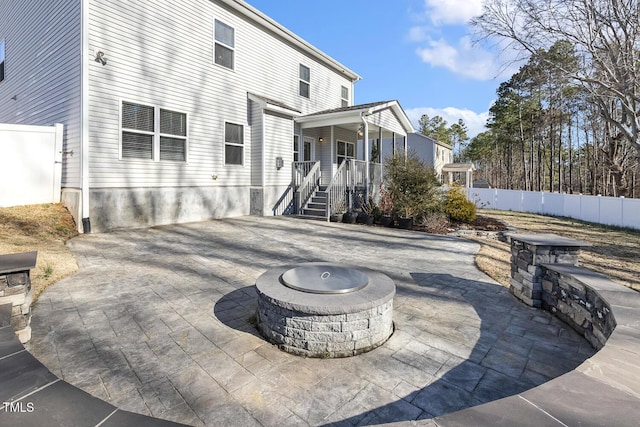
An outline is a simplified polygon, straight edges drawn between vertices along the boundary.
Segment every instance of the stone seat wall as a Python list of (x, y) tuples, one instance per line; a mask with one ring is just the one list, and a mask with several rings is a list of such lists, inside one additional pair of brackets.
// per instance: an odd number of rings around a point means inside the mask
[[(530, 282), (537, 284), (530, 291), (539, 291), (539, 299), (541, 307), (551, 312), (584, 336), (599, 351), (574, 370), (532, 389), (506, 398), (438, 417), (433, 420), (437, 426), (635, 426), (640, 424), (640, 293), (611, 281), (604, 276), (574, 264), (575, 260), (564, 257), (561, 261), (566, 263), (538, 263), (530, 270), (538, 276)], [(531, 292), (527, 298), (520, 299), (531, 306)], [(522, 244), (516, 252), (521, 254)], [(519, 292), (512, 292), (517, 298)], [(514, 267), (522, 269), (522, 265)]]

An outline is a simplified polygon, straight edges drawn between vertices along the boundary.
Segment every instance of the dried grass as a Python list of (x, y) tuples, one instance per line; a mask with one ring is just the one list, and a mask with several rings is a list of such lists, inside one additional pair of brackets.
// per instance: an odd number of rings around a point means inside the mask
[(74, 257), (65, 245), (66, 241), (77, 234), (76, 226), (70, 213), (62, 204), (44, 204), (40, 205), (30, 205), (4, 208), (0, 208), (0, 254), (18, 253), (32, 251), (38, 251), (38, 257), (36, 267), (31, 272), (32, 285), (34, 292), (34, 300), (36, 300), (45, 288), (51, 284), (75, 272), (78, 268)]
[[(585, 248), (580, 252), (580, 264), (587, 268), (598, 272), (608, 277), (615, 282), (640, 291), (640, 231), (606, 226), (584, 222), (568, 218), (561, 218), (525, 213), (506, 211), (482, 210), (482, 215), (502, 220), (514, 227), (521, 233), (550, 233), (590, 243), (594, 246)], [(501, 284), (508, 286), (509, 274), (510, 250), (508, 244), (501, 242), (474, 238), (483, 245), (476, 259), (477, 266)], [(506, 275), (501, 273), (507, 271)]]

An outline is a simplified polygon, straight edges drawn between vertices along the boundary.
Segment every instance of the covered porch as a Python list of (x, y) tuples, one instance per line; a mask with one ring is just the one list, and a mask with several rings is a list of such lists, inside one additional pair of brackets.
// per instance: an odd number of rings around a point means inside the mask
[(380, 102), (333, 109), (295, 118), (294, 153), (294, 161), (292, 165), (292, 184), (295, 202), (293, 208), (295, 214), (320, 217), (328, 219), (333, 213), (352, 208), (357, 204), (358, 199), (367, 200), (371, 197), (377, 198), (384, 174), (383, 169), (382, 140), (391, 140), (394, 154), (397, 150), (406, 153), (407, 134), (414, 131), (409, 119), (397, 101)]

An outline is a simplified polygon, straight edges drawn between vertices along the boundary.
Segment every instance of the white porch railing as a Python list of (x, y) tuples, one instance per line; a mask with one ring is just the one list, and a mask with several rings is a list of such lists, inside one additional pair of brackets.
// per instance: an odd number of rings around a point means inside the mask
[(348, 161), (344, 161), (338, 168), (332, 180), (326, 190), (327, 197), (326, 212), (327, 221), (332, 214), (336, 213), (337, 209), (340, 205), (346, 210), (348, 182)]
[(292, 173), (292, 181), (294, 188), (298, 188), (303, 182), (304, 178), (308, 176), (311, 170), (318, 162), (314, 161), (303, 161), (299, 162), (293, 162)]
[[(296, 192), (296, 212), (299, 213), (313, 195), (319, 185), (321, 176), (320, 165), (320, 161), (315, 162), (293, 162), (293, 181), (297, 189)], [(298, 179), (299, 177), (297, 167), (302, 166), (304, 170), (309, 166), (311, 166), (306, 174), (302, 176), (302, 180), (298, 183)]]
[[(369, 167), (368, 174), (369, 178), (368, 182), (369, 188), (369, 195), (376, 200), (378, 199), (380, 186), (383, 182), (384, 178), (384, 165), (377, 163), (369, 163)], [(367, 162), (352, 159), (351, 162), (353, 163), (352, 172), (352, 181), (350, 184), (354, 187), (366, 187)]]

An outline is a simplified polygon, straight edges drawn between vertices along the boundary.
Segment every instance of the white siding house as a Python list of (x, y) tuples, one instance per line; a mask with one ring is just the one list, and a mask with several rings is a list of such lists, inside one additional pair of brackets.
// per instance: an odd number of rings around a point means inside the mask
[[(398, 103), (381, 103), (377, 111), (352, 106), (354, 85), (361, 77), (241, 0), (62, 0), (38, 3), (8, 0), (0, 17), (0, 43), (5, 44), (4, 78), (0, 83), (0, 122), (38, 125), (65, 124), (62, 189), (62, 198), (85, 231), (165, 224), (251, 214), (270, 215), (284, 212), (281, 205), (292, 197), (292, 165), (295, 159), (321, 162), (322, 182), (329, 183), (338, 163), (346, 144), (356, 144), (361, 124), (371, 132), (387, 131), (401, 136), (414, 131)], [(346, 116), (330, 112), (347, 108)], [(294, 154), (294, 135), (299, 144)]]

